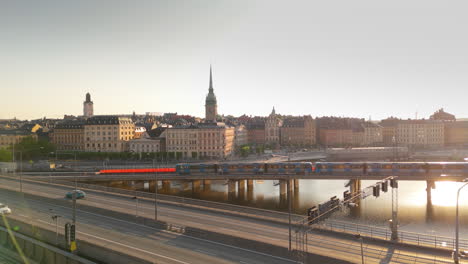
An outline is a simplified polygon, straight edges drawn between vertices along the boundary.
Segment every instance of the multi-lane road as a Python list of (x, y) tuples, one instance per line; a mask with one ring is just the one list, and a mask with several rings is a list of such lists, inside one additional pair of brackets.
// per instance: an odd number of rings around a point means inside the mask
[[(245, 249), (167, 231), (163, 231), (138, 224), (133, 221), (114, 218), (100, 214), (88, 208), (78, 210), (77, 216), (78, 238), (92, 241), (129, 254), (164, 263), (292, 263), (291, 260), (257, 252), (252, 248)], [(166, 222), (263, 242), (288, 248), (288, 226), (284, 224), (276, 224), (266, 221), (238, 216), (226, 215), (197, 208), (182, 207), (169, 204), (158, 204), (158, 218)], [(60, 222), (61, 228), (71, 217), (71, 208), (54, 202), (63, 200), (64, 194), (71, 188), (57, 185), (46, 186), (29, 182), (23, 182), (24, 192), (53, 199), (47, 201), (27, 199), (23, 202), (17, 192), (19, 186), (18, 181), (0, 177), (0, 202), (7, 203), (13, 210), (13, 216), (39, 222), (43, 226), (54, 227), (50, 215), (53, 213), (61, 215)], [(452, 263), (448, 253), (425, 249), (407, 248), (367, 241), (364, 252), (366, 263)], [(361, 251), (359, 241), (348, 237), (318, 233), (310, 233), (307, 251), (351, 262), (360, 262)], [(132, 197), (92, 191), (87, 191), (87, 198), (79, 200), (79, 204), (130, 214), (136, 214), (140, 217), (152, 218), (154, 214), (154, 203), (149, 200), (139, 199), (138, 206)]]

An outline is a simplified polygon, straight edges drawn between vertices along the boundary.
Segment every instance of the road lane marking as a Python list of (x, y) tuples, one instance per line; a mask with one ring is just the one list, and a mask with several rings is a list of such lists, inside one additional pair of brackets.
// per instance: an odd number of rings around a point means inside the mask
[(217, 256), (217, 254), (215, 253), (210, 252), (199, 249), (195, 249), (195, 251), (205, 254), (213, 256)]
[[(101, 240), (119, 245), (135, 250), (146, 253), (152, 255), (157, 256), (180, 263), (186, 264), (190, 264), (189, 263), (182, 261), (169, 257), (151, 252), (146, 250), (141, 249), (128, 245), (118, 242), (104, 238), (92, 235), (84, 232), (78, 231), (76, 232), (79, 233), (80, 233), (90, 237), (96, 238)], [(53, 225), (49, 223), (40, 219), (37, 221), (43, 222), (49, 225)]]

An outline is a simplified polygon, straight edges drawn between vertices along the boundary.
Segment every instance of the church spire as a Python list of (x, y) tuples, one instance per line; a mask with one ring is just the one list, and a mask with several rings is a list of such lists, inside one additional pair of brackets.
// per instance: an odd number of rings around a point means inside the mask
[(276, 114), (275, 111), (275, 107), (273, 105), (272, 113), (270, 114), (275, 115)]
[(212, 68), (210, 63), (210, 74), (209, 89), (209, 93), (213, 93), (213, 89), (212, 74)]

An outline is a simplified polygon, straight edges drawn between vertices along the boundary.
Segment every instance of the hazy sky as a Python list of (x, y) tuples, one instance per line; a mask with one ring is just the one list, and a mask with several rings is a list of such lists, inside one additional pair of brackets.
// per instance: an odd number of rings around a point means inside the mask
[(219, 113), (236, 115), (268, 115), (273, 105), (280, 114), (299, 114), (347, 116), (381, 119), (391, 115), (401, 117), (426, 117), (441, 107), (459, 117), (468, 117), (467, 97), (468, 77), (467, 1), (348, 1), (256, 1), (252, 0), (212, 1), (129, 1), (16, 0), (0, 2), (0, 118), (18, 118), (61, 117), (65, 114), (81, 115), (85, 92), (91, 92), (95, 114), (122, 114), (152, 112), (175, 112), (204, 116), (204, 101), (208, 90), (209, 64), (213, 64), (214, 84)]

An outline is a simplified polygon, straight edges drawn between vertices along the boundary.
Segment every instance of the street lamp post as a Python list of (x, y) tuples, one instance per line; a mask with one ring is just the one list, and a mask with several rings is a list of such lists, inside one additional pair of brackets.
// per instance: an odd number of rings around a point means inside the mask
[(456, 237), (455, 254), (454, 258), (455, 264), (459, 264), (459, 195), (461, 190), (467, 185), (468, 185), (468, 178), (467, 178), (463, 180), (463, 182), (467, 182), (459, 188), (457, 192), (456, 212)]
[(131, 199), (134, 199), (136, 201), (135, 208), (135, 220), (137, 220), (138, 214), (138, 198), (139, 197), (135, 196)]
[(54, 215), (53, 214), (52, 219), (55, 220), (56, 233), (56, 237), (55, 244), (58, 245), (58, 218), (62, 216), (59, 215)]
[(158, 217), (157, 210), (158, 210), (157, 205), (158, 186), (158, 173), (156, 169), (155, 176), (155, 196), (154, 205), (155, 209), (154, 216), (155, 221), (159, 220), (156, 218)]
[(359, 241), (360, 239), (361, 253), (361, 263), (364, 264), (364, 257), (363, 242), (363, 237), (359, 234), (355, 235), (355, 236)]

